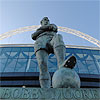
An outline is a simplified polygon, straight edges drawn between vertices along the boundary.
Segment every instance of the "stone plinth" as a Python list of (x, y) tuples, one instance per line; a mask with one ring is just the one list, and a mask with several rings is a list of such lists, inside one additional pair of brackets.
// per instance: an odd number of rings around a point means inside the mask
[(38, 88), (7, 88), (1, 87), (0, 90), (0, 100), (100, 100), (100, 89), (96, 88), (79, 88), (81, 89), (73, 88), (52, 88), (48, 89)]

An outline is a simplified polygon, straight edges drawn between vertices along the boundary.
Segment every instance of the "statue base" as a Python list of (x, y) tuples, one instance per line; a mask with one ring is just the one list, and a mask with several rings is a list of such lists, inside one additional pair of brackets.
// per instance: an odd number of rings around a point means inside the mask
[(48, 89), (44, 88), (46, 89), (42, 88), (13, 88), (1, 87), (0, 90), (0, 100), (100, 100), (100, 89), (98, 88), (78, 88), (80, 89), (76, 88), (52, 88)]

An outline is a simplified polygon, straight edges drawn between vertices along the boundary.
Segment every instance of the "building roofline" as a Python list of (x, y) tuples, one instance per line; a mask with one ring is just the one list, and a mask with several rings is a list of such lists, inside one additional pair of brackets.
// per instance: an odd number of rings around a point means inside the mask
[[(34, 47), (34, 44), (0, 44), (0, 47)], [(95, 47), (85, 46), (73, 45), (66, 45), (66, 48), (73, 48), (86, 49), (99, 50), (100, 50), (100, 48), (99, 47)]]

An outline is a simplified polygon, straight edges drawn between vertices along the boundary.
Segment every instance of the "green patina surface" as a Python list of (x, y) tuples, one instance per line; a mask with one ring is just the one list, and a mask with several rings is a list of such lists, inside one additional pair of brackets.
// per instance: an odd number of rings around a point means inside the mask
[(52, 88), (48, 89), (38, 88), (14, 88), (10, 87), (12, 88), (1, 87), (0, 90), (0, 100), (100, 100), (100, 89), (98, 88), (82, 88), (78, 89), (74, 88)]

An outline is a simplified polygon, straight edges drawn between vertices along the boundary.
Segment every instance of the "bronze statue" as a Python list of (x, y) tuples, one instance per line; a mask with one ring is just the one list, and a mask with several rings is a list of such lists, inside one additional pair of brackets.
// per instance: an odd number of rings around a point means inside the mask
[[(48, 71), (47, 63), (49, 54), (51, 53), (55, 54), (55, 55), (57, 59), (57, 63), (59, 68), (63, 67), (63, 66), (67, 67), (72, 68), (75, 66), (76, 62), (76, 60), (74, 56), (73, 55), (70, 59), (69, 57), (69, 60), (65, 60), (65, 52), (66, 48), (64, 43), (63, 40), (62, 36), (59, 34), (57, 34), (57, 30), (58, 30), (56, 25), (54, 24), (50, 24), (50, 22), (48, 18), (49, 17), (45, 17), (41, 20), (40, 24), (41, 22), (41, 27), (36, 30), (37, 31), (32, 34), (32, 39), (37, 41), (35, 42), (34, 46), (35, 52), (37, 59), (40, 71), (39, 81), (40, 81), (41, 88), (50, 88), (51, 86), (51, 80), (50, 75)], [(73, 62), (70, 62), (71, 61)]]

